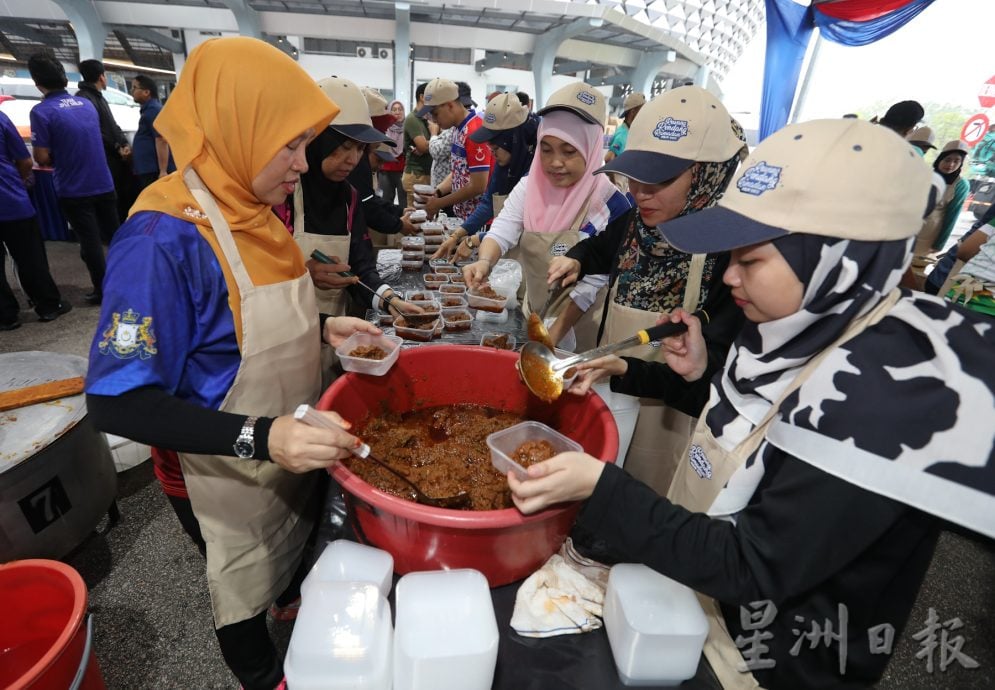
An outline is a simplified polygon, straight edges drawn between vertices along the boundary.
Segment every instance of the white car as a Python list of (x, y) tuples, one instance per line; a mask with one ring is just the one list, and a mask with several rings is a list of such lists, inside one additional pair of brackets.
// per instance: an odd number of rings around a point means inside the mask
[[(32, 107), (41, 100), (41, 95), (31, 78), (0, 77), (0, 97), (10, 95), (11, 99), (0, 99), (0, 108), (12, 121), (25, 140), (30, 140), (30, 126), (29, 113)], [(140, 107), (129, 94), (114, 88), (108, 87), (103, 94), (109, 105), (115, 120), (126, 136), (130, 144), (138, 127)], [(78, 83), (70, 81), (66, 90), (71, 94), (75, 94), (78, 89)]]

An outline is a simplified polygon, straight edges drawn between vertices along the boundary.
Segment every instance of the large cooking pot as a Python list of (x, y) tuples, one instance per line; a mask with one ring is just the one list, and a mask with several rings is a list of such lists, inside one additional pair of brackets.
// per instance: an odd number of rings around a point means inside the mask
[[(107, 512), (116, 495), (117, 479), (112, 456), (104, 435), (94, 428), (86, 414), (85, 396), (81, 394), (0, 413), (0, 562), (28, 558), (61, 558), (82, 542)], [(18, 352), (0, 355), (0, 392), (85, 375), (87, 362), (83, 357), (46, 352)]]
[[(329, 386), (316, 407), (336, 411), (354, 424), (384, 412), (403, 412), (442, 405), (471, 403), (514, 412), (545, 423), (581, 444), (588, 453), (613, 463), (618, 449), (618, 433), (610, 410), (596, 393), (582, 397), (566, 394), (554, 404), (545, 404), (529, 394), (515, 368), (517, 353), (476, 346), (432, 345), (404, 350), (389, 373), (381, 378), (348, 373)], [(392, 553), (396, 572), (402, 574), (420, 570), (474, 568), (485, 574), (491, 586), (506, 584), (529, 575), (560, 547), (570, 530), (580, 505), (574, 504), (560, 506), (526, 517), (515, 508), (491, 511), (461, 511), (436, 508), (410, 502), (375, 489), (341, 465), (331, 472), (343, 488), (351, 521), (359, 539)]]

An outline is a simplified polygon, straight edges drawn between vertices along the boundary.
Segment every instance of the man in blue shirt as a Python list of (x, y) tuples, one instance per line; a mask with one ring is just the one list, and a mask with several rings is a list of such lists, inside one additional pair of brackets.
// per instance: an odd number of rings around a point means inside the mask
[(30, 156), (24, 143), (10, 119), (0, 111), (0, 331), (13, 330), (21, 325), (18, 318), (19, 304), (6, 279), (5, 256), (9, 252), (16, 266), (21, 285), (33, 304), (40, 321), (51, 321), (71, 310), (71, 304), (62, 301), (59, 291), (51, 277), (44, 246), (25, 184), (30, 178), (32, 166)]
[(140, 105), (140, 115), (139, 124), (133, 142), (133, 171), (136, 175), (139, 192), (159, 178), (175, 170), (167, 142), (154, 130), (154, 122), (163, 106), (158, 97), (157, 85), (153, 79), (144, 75), (138, 75), (132, 79), (131, 92), (132, 96)]
[(44, 99), (30, 111), (34, 160), (42, 167), (54, 167), (54, 185), (64, 214), (80, 243), (81, 257), (86, 264), (94, 289), (84, 297), (89, 304), (99, 304), (102, 297), (102, 284), (106, 268), (103, 242), (109, 242), (119, 223), (113, 180), (105, 158), (97, 111), (88, 100), (70, 95), (66, 90), (68, 81), (62, 65), (51, 54), (39, 53), (29, 57), (28, 69)]

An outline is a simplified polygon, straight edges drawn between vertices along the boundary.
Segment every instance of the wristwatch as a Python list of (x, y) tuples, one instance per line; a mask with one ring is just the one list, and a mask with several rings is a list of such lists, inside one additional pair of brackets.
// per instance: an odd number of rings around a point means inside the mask
[(234, 451), (236, 456), (242, 459), (250, 459), (255, 455), (254, 432), (254, 426), (258, 419), (258, 416), (250, 416), (245, 421), (233, 446)]

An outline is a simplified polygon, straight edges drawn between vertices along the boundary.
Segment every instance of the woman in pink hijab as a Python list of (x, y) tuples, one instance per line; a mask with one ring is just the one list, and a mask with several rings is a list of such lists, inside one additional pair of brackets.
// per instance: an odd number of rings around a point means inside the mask
[[(537, 135), (538, 145), (529, 174), (515, 186), (480, 246), (479, 260), (464, 269), (467, 285), (472, 289), (484, 283), (497, 260), (514, 247), (519, 247), (526, 288), (526, 313), (543, 306), (549, 293), (546, 276), (549, 260), (564, 253), (579, 241), (604, 231), (614, 222), (624, 223), (632, 204), (604, 175), (592, 175), (602, 164), (607, 106), (603, 94), (583, 82), (576, 82), (556, 91), (539, 114), (543, 116)], [(585, 276), (571, 289), (568, 299), (560, 299), (547, 311), (547, 321), (554, 324), (576, 323), (574, 328), (565, 332), (555, 327), (550, 330), (551, 339), (567, 349), (594, 347), (607, 283), (607, 275)], [(560, 312), (569, 312), (564, 320), (554, 319)]]

